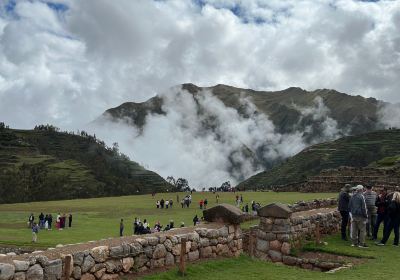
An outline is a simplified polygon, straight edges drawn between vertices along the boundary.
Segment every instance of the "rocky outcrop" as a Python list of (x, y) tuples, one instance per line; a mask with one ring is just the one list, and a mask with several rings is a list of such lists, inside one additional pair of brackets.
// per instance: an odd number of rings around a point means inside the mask
[(220, 204), (218, 205), (213, 207), (209, 209), (203, 211), (203, 215), (205, 220), (209, 222), (216, 222), (234, 224), (240, 224), (243, 220), (244, 219), (242, 211), (236, 207), (232, 205), (228, 204)]

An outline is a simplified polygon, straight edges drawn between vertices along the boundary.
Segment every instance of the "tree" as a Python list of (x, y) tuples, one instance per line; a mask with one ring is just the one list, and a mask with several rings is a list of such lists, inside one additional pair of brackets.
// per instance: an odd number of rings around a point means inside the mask
[(166, 179), (167, 182), (172, 185), (176, 187), (176, 181), (173, 176), (168, 176)]
[(176, 182), (175, 187), (176, 187), (178, 191), (184, 190), (188, 188), (189, 188), (190, 191), (190, 187), (189, 184), (187, 180), (183, 178), (178, 178)]
[(221, 184), (223, 185), (219, 186), (221, 187), (217, 189), (218, 191), (227, 192), (231, 190), (231, 186), (230, 181), (227, 181)]

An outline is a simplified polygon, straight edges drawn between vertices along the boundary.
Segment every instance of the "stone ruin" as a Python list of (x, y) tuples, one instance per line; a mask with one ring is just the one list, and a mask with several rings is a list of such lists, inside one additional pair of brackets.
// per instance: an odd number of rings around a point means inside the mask
[(288, 265), (323, 271), (333, 269), (341, 266), (341, 264), (321, 261), (312, 261), (293, 256), (292, 251), (301, 247), (305, 239), (319, 238), (319, 234), (332, 234), (338, 232), (341, 219), (340, 214), (335, 208), (323, 208), (294, 212), (289, 206), (279, 203), (273, 203), (259, 209), (258, 214), (260, 217), (260, 222), (258, 226), (251, 227), (249, 234), (244, 241), (247, 247), (247, 251), (249, 255), (260, 259), (275, 262), (280, 262)]
[(360, 184), (372, 184), (377, 190), (385, 186), (389, 189), (392, 189), (396, 186), (400, 186), (400, 168), (391, 168), (387, 169), (366, 167), (362, 168), (350, 167), (340, 167), (336, 169), (327, 169), (320, 172), (320, 174), (314, 176), (310, 176), (306, 181), (277, 186), (273, 186), (272, 189), (276, 191), (288, 191), (311, 192), (339, 192), (345, 184), (357, 185)]

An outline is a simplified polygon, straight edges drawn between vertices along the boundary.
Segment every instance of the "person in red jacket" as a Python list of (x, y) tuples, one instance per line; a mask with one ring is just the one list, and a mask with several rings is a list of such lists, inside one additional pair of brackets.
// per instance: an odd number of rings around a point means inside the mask
[(204, 204), (203, 200), (200, 200), (199, 205), (201, 210), (202, 208), (203, 210), (203, 202)]

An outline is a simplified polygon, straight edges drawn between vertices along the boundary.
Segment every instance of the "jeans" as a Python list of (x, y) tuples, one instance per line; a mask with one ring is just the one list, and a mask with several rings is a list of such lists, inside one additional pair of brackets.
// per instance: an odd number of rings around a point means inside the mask
[(361, 245), (365, 243), (366, 227), (366, 225), (367, 219), (363, 217), (352, 217), (351, 227), (352, 225), (351, 231), (352, 243), (355, 245), (361, 244)]
[(386, 229), (385, 229), (383, 238), (381, 241), (381, 243), (385, 244), (388, 240), (393, 229), (395, 236), (393, 244), (395, 245), (399, 245), (399, 232), (400, 220), (399, 218), (393, 219), (389, 218), (389, 220)]
[(377, 235), (379, 230), (380, 225), (383, 221), (383, 231), (384, 233), (387, 226), (388, 220), (388, 219), (387, 215), (383, 213), (378, 213), (374, 229), (373, 235), (373, 239), (377, 239)]
[(372, 209), (368, 209), (368, 217), (366, 227), (367, 236), (373, 236), (374, 228), (374, 227), (376, 223), (377, 216), (376, 209), (370, 210)]
[(342, 239), (346, 239), (346, 231), (349, 219), (349, 212), (347, 211), (340, 211), (340, 212), (342, 218), (341, 225), (341, 235)]

